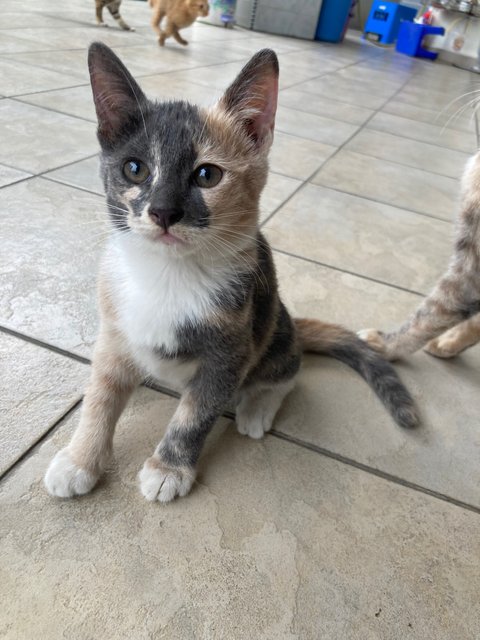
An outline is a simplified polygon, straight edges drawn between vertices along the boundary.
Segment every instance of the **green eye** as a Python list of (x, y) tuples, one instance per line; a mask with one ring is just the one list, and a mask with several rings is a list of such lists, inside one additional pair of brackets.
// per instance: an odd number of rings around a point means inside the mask
[(214, 165), (208, 164), (199, 166), (194, 172), (193, 175), (193, 180), (199, 187), (204, 188), (211, 188), (217, 185), (220, 181), (222, 179), (223, 173), (221, 169)]
[(131, 182), (136, 184), (140, 184), (146, 181), (150, 175), (150, 172), (146, 164), (140, 160), (132, 158), (125, 163), (123, 167), (123, 172), (126, 178)]

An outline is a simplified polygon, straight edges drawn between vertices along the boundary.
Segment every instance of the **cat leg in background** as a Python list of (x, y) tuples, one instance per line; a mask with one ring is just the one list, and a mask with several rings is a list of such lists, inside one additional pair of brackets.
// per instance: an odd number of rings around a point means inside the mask
[(470, 279), (464, 275), (452, 275), (450, 271), (440, 281), (434, 290), (422, 303), (413, 315), (396, 332), (386, 333), (373, 329), (361, 330), (358, 335), (375, 349), (391, 360), (412, 354), (434, 339), (479, 312), (480, 291), (475, 291)]
[(98, 26), (107, 27), (109, 26), (103, 21), (103, 6), (104, 8), (103, 0), (96, 0), (95, 4), (96, 12), (96, 21)]
[[(480, 256), (479, 205), (476, 199), (475, 181), (476, 156), (467, 171), (464, 180), (464, 197), (459, 217), (455, 249), (448, 269), (431, 292), (414, 313), (396, 332), (384, 333), (373, 329), (369, 329), (359, 332), (359, 336), (389, 359), (395, 359), (415, 352), (454, 327), (471, 318), (480, 312), (480, 283), (479, 272)], [(431, 349), (427, 349), (431, 354), (435, 348), (434, 344)]]
[(121, 0), (113, 0), (106, 5), (113, 18), (117, 21), (118, 25), (124, 30), (131, 31), (135, 31), (135, 29), (129, 26), (123, 19), (119, 11), (121, 3)]
[(437, 357), (444, 358), (450, 358), (455, 356), (472, 346), (480, 342), (480, 314), (477, 314), (468, 320), (454, 327), (439, 337), (429, 342), (424, 349), (428, 353)]
[[(163, 32), (160, 26), (161, 22), (165, 16), (165, 11), (161, 3), (159, 2), (155, 5), (152, 4), (153, 8), (153, 12), (151, 20), (151, 25), (159, 39), (159, 43), (162, 36)], [(162, 43), (160, 43), (163, 47), (164, 38)]]
[(51, 495), (64, 498), (85, 494), (92, 490), (111, 458), (113, 436), (116, 423), (134, 389), (141, 382), (141, 376), (122, 347), (125, 341), (115, 329), (103, 326), (100, 331), (93, 358), (91, 378), (83, 403), (79, 424), (68, 446), (58, 452), (51, 462), (45, 476), (45, 485)]
[(184, 45), (184, 46), (188, 45), (188, 41), (184, 40), (180, 35), (177, 26), (169, 19), (166, 26), (164, 30), (160, 30), (159, 42), (160, 46), (164, 46), (165, 40), (170, 37), (173, 36), (176, 41), (180, 44)]
[(175, 40), (180, 44), (185, 46), (188, 45), (188, 41), (187, 41), (183, 38), (182, 38), (176, 25), (172, 24), (172, 34)]

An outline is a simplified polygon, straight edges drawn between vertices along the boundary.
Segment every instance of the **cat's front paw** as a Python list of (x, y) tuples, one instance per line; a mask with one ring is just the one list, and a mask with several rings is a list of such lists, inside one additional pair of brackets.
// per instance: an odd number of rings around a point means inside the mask
[(98, 476), (76, 465), (71, 458), (68, 448), (64, 448), (55, 455), (51, 462), (45, 475), (44, 482), (48, 491), (52, 496), (64, 498), (68, 498), (85, 494), (91, 491), (98, 480)]
[(139, 473), (140, 486), (143, 496), (149, 501), (159, 501), (165, 503), (170, 501), (179, 496), (185, 496), (190, 490), (195, 478), (195, 473), (193, 469), (182, 467), (170, 467), (164, 464), (158, 455), (154, 455), (146, 460), (142, 469)]

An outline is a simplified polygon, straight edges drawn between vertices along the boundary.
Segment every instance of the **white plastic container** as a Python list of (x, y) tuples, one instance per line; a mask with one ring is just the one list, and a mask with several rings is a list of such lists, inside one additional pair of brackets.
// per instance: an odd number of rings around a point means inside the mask
[(219, 26), (232, 26), (235, 22), (235, 18), (236, 0), (209, 0), (210, 8), (209, 15), (198, 20), (202, 22)]

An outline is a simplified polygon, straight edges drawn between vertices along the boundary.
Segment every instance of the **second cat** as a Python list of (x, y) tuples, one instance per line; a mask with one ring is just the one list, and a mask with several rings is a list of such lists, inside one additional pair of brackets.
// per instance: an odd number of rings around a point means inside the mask
[[(208, 0), (148, 0), (153, 10), (151, 25), (158, 37), (158, 41), (160, 46), (164, 45), (166, 39), (172, 36), (179, 44), (186, 45), (189, 43), (181, 36), (178, 30), (190, 26), (199, 17), (206, 17), (209, 12), (209, 7)], [(163, 28), (160, 26), (164, 19), (166, 22)]]

